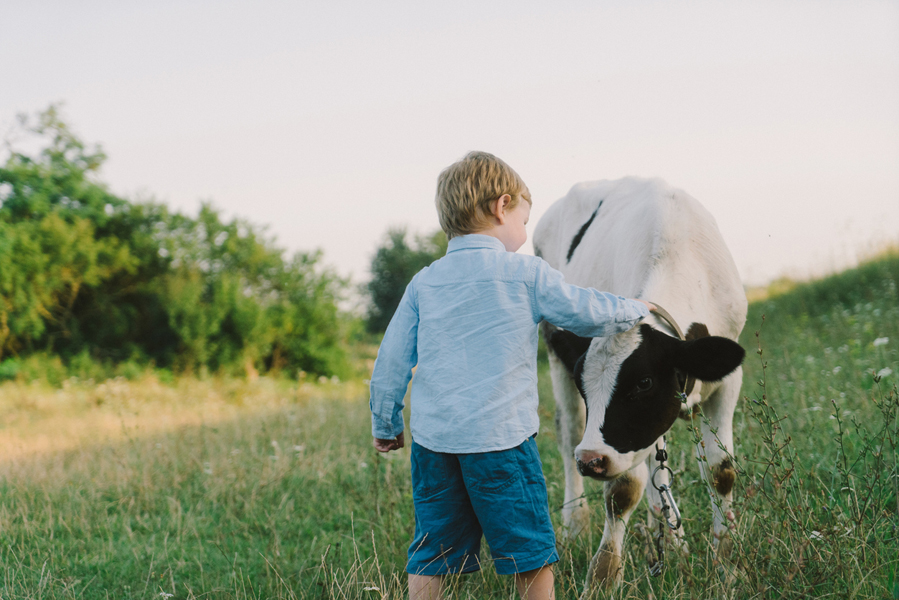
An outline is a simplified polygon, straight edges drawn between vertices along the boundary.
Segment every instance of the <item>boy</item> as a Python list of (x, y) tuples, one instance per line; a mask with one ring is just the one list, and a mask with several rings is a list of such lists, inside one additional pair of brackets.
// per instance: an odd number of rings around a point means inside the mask
[(554, 599), (552, 564), (558, 561), (541, 464), (534, 439), (539, 427), (537, 408), (537, 325), (543, 320), (586, 337), (609, 335), (629, 329), (649, 313), (650, 304), (566, 284), (561, 274), (539, 258), (514, 254), (525, 242), (531, 203), (530, 192), (515, 171), (498, 158), (484, 152), (472, 152), (440, 173), (436, 198), (439, 221), (449, 240), (447, 255), (421, 271), (411, 280), (383, 338), (371, 379), (371, 405), (375, 448), (382, 453), (404, 447), (403, 400), (413, 367), (417, 368), (411, 391), (412, 473), (415, 531), (407, 566), (410, 600), (440, 599), (445, 574), (478, 571), (481, 535), (487, 540), (498, 574), (514, 574), (519, 594), (526, 599)]

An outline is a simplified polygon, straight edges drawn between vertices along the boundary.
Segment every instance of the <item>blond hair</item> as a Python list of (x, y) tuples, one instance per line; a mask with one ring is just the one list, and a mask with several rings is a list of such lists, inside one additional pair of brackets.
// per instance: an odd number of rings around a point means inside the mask
[(449, 239), (454, 237), (479, 232), (492, 226), (490, 204), (505, 194), (509, 194), (512, 199), (506, 210), (514, 210), (521, 198), (531, 204), (530, 192), (518, 174), (502, 160), (491, 154), (484, 152), (472, 151), (461, 160), (444, 169), (439, 175), (435, 200), (440, 224)]

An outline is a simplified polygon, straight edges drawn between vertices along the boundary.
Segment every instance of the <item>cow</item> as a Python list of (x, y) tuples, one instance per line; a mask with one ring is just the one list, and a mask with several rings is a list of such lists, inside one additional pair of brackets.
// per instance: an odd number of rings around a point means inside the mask
[[(655, 527), (661, 517), (662, 499), (653, 485), (646, 485), (658, 465), (656, 449), (679, 415), (687, 419), (702, 408), (700, 466), (712, 490), (714, 548), (719, 557), (728, 554), (734, 517), (731, 507), (734, 480), (732, 418), (740, 393), (744, 352), (736, 342), (746, 320), (747, 301), (738, 271), (711, 214), (695, 199), (660, 179), (628, 178), (579, 183), (550, 207), (538, 223), (533, 236), (535, 253), (564, 274), (567, 282), (648, 301), (665, 308), (675, 324), (686, 325), (685, 341), (677, 337), (674, 326), (654, 312), (629, 331), (606, 337), (582, 338), (544, 322), (541, 326), (548, 351), (556, 413), (557, 436), (564, 466), (565, 492), (562, 514), (564, 535), (574, 537), (588, 525), (589, 508), (584, 498), (583, 476), (604, 482), (605, 525), (600, 545), (588, 568), (585, 597), (596, 587), (615, 588), (623, 578), (622, 546), (626, 526), (645, 489), (649, 507), (649, 527)], [(668, 471), (658, 471), (655, 485), (669, 484)], [(682, 528), (671, 539), (685, 550)], [(686, 400), (677, 393), (687, 391)]]

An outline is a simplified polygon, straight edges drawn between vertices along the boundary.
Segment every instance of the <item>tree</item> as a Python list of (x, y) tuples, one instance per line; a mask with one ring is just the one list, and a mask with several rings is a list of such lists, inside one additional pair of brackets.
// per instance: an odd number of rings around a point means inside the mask
[(114, 362), (134, 358), (182, 370), (244, 368), (248, 371), (272, 366), (329, 375), (345, 371), (341, 320), (336, 304), (347, 283), (322, 266), (320, 252), (288, 256), (258, 227), (242, 219), (225, 220), (211, 204), (204, 204), (196, 218), (169, 211), (164, 205), (150, 201), (133, 203), (112, 194), (96, 177), (106, 155), (97, 147), (90, 149), (73, 134), (53, 105), (34, 119), (20, 118), (21, 133), (36, 136), (44, 147), (34, 155), (17, 151), (7, 142), (8, 156), (0, 168), (0, 357), (42, 350), (59, 354), (64, 360), (87, 353), (94, 358)]
[(0, 294), (0, 356), (31, 347), (39, 338), (51, 349), (57, 341), (64, 345), (80, 332), (75, 314), (83, 289), (100, 284), (119, 273), (134, 270), (137, 261), (122, 240), (103, 231), (115, 210), (126, 204), (90, 178), (106, 157), (99, 148), (88, 150), (59, 117), (56, 107), (51, 106), (33, 121), (20, 116), (20, 125), (24, 132), (50, 141), (35, 157), (9, 149), (9, 156), (0, 170)]
[(417, 236), (411, 244), (407, 240), (407, 231), (403, 228), (393, 228), (388, 231), (383, 244), (377, 250), (371, 262), (371, 279), (365, 288), (370, 299), (367, 317), (367, 327), (370, 332), (377, 333), (384, 332), (398, 306), (407, 285), (418, 271), (446, 254), (447, 240), (443, 231), (439, 230), (428, 236)]

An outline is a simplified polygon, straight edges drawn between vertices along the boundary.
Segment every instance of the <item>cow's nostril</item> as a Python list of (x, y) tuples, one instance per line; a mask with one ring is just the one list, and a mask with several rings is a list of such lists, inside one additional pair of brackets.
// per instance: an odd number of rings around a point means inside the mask
[(608, 466), (608, 459), (605, 455), (601, 455), (591, 460), (588, 464), (588, 467), (596, 473), (601, 474), (605, 472)]
[(576, 457), (576, 461), (579, 472), (583, 475), (604, 475), (609, 465), (609, 461), (608, 456), (591, 453), (585, 453), (581, 456)]

